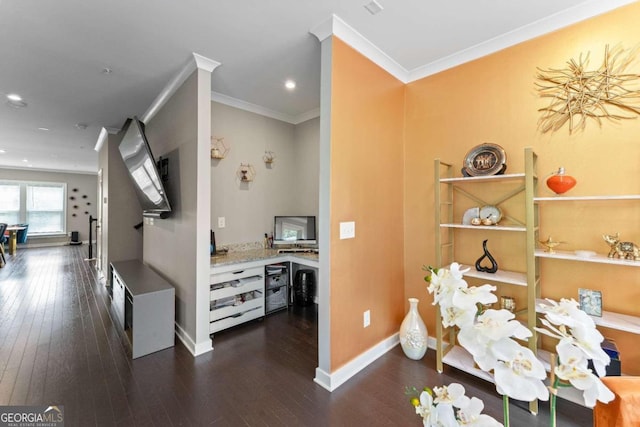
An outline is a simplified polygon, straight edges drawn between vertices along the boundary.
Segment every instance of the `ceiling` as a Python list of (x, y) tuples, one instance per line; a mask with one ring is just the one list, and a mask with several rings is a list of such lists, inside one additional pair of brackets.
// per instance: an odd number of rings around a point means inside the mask
[[(143, 114), (163, 88), (182, 68), (194, 52), (222, 64), (212, 72), (213, 98), (246, 106), (293, 123), (312, 114), (320, 105), (320, 43), (309, 31), (336, 15), (357, 36), (369, 42), (393, 69), (412, 80), (628, 3), (633, 0), (490, 0), (449, 0), (437, 2), (422, 0), (377, 0), (384, 10), (373, 16), (363, 6), (371, 0), (184, 0), (178, 1), (132, 0), (91, 1), (83, 0), (0, 0), (0, 151), (0, 167), (96, 173), (98, 161), (94, 148), (101, 128), (119, 129), (127, 117)], [(28, 105), (20, 109), (9, 105), (5, 95), (18, 93)], [(284, 90), (284, 81), (290, 78), (298, 82), (295, 91)]]

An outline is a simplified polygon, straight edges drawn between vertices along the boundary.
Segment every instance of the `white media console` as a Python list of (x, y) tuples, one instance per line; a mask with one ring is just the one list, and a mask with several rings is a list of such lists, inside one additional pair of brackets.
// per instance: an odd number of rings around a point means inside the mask
[(170, 347), (174, 346), (175, 298), (175, 289), (168, 282), (138, 260), (120, 261), (111, 263), (113, 288), (112, 303), (117, 318), (126, 333), (132, 348), (132, 358), (140, 357)]

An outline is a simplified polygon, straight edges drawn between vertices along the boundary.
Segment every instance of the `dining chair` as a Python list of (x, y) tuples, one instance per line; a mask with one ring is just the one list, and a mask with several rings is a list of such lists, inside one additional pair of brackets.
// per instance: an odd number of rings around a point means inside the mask
[(8, 225), (8, 224), (4, 223), (0, 223), (0, 265), (4, 266), (6, 263), (5, 253), (4, 246), (8, 241), (8, 237), (6, 235), (5, 237), (5, 232)]

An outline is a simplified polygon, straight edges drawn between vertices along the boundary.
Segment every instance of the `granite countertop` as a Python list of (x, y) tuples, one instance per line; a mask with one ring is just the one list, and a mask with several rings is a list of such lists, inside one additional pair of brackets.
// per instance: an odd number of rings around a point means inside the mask
[(240, 263), (254, 261), (266, 260), (274, 258), (290, 256), (296, 258), (300, 258), (313, 261), (318, 261), (318, 254), (316, 253), (299, 252), (287, 253), (278, 253), (278, 249), (252, 249), (248, 250), (229, 252), (225, 254), (219, 254), (211, 257), (211, 266), (215, 267)]

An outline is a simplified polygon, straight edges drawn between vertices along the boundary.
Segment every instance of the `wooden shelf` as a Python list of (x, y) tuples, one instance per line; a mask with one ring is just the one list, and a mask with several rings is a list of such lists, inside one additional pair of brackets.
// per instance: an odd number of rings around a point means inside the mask
[(453, 223), (442, 223), (439, 227), (446, 228), (473, 229), (487, 230), (502, 231), (508, 231), (525, 232), (527, 227), (521, 226), (503, 226), (497, 225), (485, 226), (481, 225), (477, 226)]
[(577, 261), (582, 262), (599, 263), (617, 265), (621, 265), (633, 267), (640, 267), (640, 261), (622, 259), (614, 258), (610, 258), (602, 254), (597, 254), (591, 257), (585, 257), (577, 256), (574, 252), (566, 251), (554, 251), (554, 253), (550, 253), (540, 249), (535, 249), (535, 257)]
[(598, 196), (560, 196), (538, 197), (534, 197), (534, 201), (600, 201), (604, 201), (627, 200), (640, 200), (640, 195), (602, 195)]
[[(633, 316), (616, 313), (615, 312), (603, 311), (601, 317), (595, 316), (590, 316), (594, 321), (597, 326), (623, 331), (636, 334), (640, 334), (640, 317)], [(536, 311), (541, 313), (539, 306), (542, 305), (548, 305), (547, 301), (543, 299), (536, 299)]]
[(440, 178), (440, 183), (450, 183), (473, 182), (500, 181), (515, 180), (521, 180), (525, 177), (525, 173), (519, 173), (515, 174), (511, 174), (497, 175), (487, 176), (465, 177)]
[(475, 278), (520, 286), (527, 286), (527, 278), (525, 273), (516, 272), (504, 270), (499, 270), (495, 273), (488, 273), (475, 270), (475, 267), (471, 266), (461, 265), (461, 269), (466, 268), (471, 268), (468, 272), (464, 273), (465, 277)]

